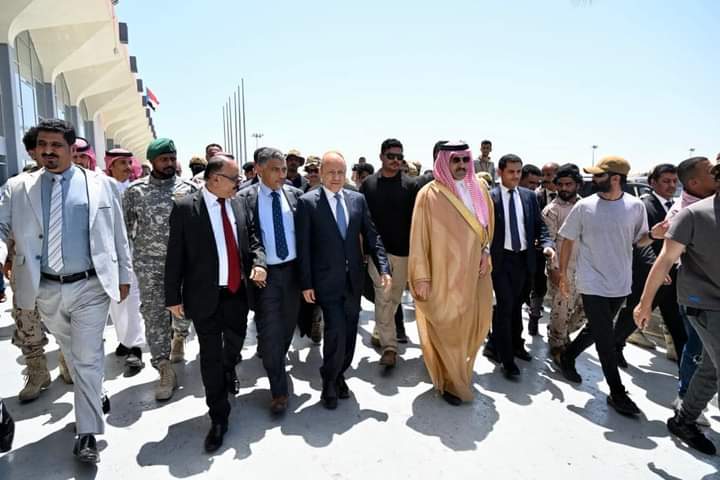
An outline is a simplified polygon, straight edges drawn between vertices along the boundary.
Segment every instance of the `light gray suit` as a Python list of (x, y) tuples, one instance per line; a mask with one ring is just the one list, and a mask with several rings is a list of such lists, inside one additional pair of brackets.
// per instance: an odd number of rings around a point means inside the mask
[(43, 214), (41, 187), (41, 177), (45, 169), (36, 172), (20, 174), (7, 182), (0, 197), (0, 263), (4, 264), (8, 254), (7, 241), (13, 235), (16, 254), (13, 260), (13, 273), (16, 284), (15, 296), (19, 308), (34, 310), (36, 304), (43, 320), (60, 345), (75, 382), (76, 433), (103, 433), (104, 429), (101, 407), (102, 384), (104, 365), (103, 332), (107, 319), (110, 300), (120, 301), (119, 284), (130, 284), (132, 269), (128, 244), (117, 188), (109, 177), (101, 173), (80, 169), (86, 180), (88, 199), (89, 236), (90, 254), (96, 276), (66, 285), (40, 277), (43, 245)]

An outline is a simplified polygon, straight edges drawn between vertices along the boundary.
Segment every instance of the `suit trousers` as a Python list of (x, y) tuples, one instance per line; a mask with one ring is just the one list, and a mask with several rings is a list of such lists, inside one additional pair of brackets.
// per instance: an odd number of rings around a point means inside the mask
[(392, 276), (392, 288), (387, 294), (381, 284), (381, 277), (372, 260), (368, 264), (368, 270), (374, 286), (375, 296), (374, 302), (375, 308), (375, 328), (383, 351), (397, 351), (398, 347), (396, 322), (395, 317), (398, 307), (401, 303), (403, 292), (407, 283), (408, 269), (408, 257), (403, 257), (387, 254)]
[(213, 424), (227, 424), (230, 411), (226, 381), (226, 373), (234, 370), (246, 336), (248, 308), (246, 291), (244, 285), (234, 294), (225, 288), (221, 288), (215, 312), (207, 318), (193, 319), (193, 323), (198, 337), (200, 350), (200, 363), (201, 375), (206, 395), (206, 403), (209, 409), (209, 415)]
[(267, 373), (273, 398), (288, 395), (288, 381), (285, 366), (285, 359), (292, 340), (298, 317), (300, 302), (300, 288), (296, 261), (292, 261), (277, 266), (269, 265), (266, 288), (257, 289), (256, 323), (258, 336), (258, 348), (261, 354), (263, 365)]
[(139, 347), (145, 344), (145, 326), (144, 321), (140, 312), (140, 294), (136, 276), (133, 272), (131, 275), (130, 291), (128, 297), (122, 302), (111, 301), (110, 306), (110, 317), (115, 327), (118, 342), (128, 348)]
[(541, 250), (536, 253), (536, 271), (531, 277), (531, 282), (527, 287), (530, 291), (528, 297), (528, 304), (530, 308), (529, 313), (530, 317), (541, 318), (543, 315), (543, 307), (544, 299), (548, 291), (548, 281), (545, 270), (546, 264), (546, 260)]
[(40, 282), (37, 300), (37, 308), (45, 324), (59, 343), (74, 382), (74, 397), (77, 434), (101, 434), (105, 431), (102, 410), (102, 385), (104, 374), (104, 357), (103, 332), (107, 321), (110, 299), (96, 276), (87, 279), (63, 284), (42, 278)]
[(625, 297), (612, 298), (582, 294), (583, 305), (587, 319), (587, 325), (567, 347), (565, 351), (568, 356), (574, 359), (578, 356), (593, 343), (595, 343), (604, 375), (610, 389), (611, 394), (624, 392), (625, 390), (620, 378), (617, 362), (617, 352), (615, 346), (616, 335), (613, 326), (613, 322), (623, 304)]
[[(677, 354), (677, 362), (679, 367), (683, 349), (688, 338), (684, 323), (678, 306), (676, 285), (677, 277), (677, 269), (673, 268), (670, 274), (672, 281), (671, 285), (662, 285), (656, 294), (652, 305), (653, 309), (659, 308), (664, 322), (673, 340)], [(617, 337), (616, 341), (618, 349), (622, 349), (628, 337), (636, 328), (633, 317), (633, 310), (639, 303), (649, 270), (633, 276), (632, 291), (619, 315), (616, 330)]]
[(693, 375), (682, 402), (682, 413), (687, 419), (692, 421), (696, 420), (716, 393), (720, 392), (719, 374), (720, 366), (720, 311), (712, 311), (687, 308), (686, 312), (689, 321), (696, 331), (702, 342), (703, 348), (701, 361)]
[(496, 300), (496, 305), (493, 312), (491, 342), (504, 364), (514, 364), (514, 350), (523, 347), (524, 343), (522, 336), (523, 327), (522, 322), (522, 306), (524, 299), (523, 295), (528, 278), (527, 257), (527, 252), (515, 252), (505, 251), (503, 255), (503, 263), (500, 269), (491, 271)]
[(354, 355), (356, 343), (360, 308), (359, 299), (348, 292), (346, 287), (346, 295), (337, 299), (320, 302), (324, 321), (323, 358), (323, 362), (320, 371), (323, 382), (323, 395), (330, 396), (336, 396), (336, 383), (339, 378), (344, 378), (344, 373), (351, 365)]

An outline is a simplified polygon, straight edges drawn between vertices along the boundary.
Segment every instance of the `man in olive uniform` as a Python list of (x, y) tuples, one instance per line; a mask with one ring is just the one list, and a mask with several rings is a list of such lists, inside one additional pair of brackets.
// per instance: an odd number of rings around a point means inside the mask
[(160, 372), (160, 379), (155, 391), (156, 400), (169, 400), (177, 386), (177, 378), (170, 364), (184, 360), (184, 343), (191, 319), (172, 319), (164, 304), (164, 277), (165, 261), (169, 231), (169, 219), (174, 200), (196, 192), (198, 186), (176, 176), (176, 150), (173, 140), (160, 138), (153, 141), (147, 148), (147, 158), (152, 164), (151, 174), (132, 183), (125, 192), (123, 202), (124, 216), (128, 234), (133, 246), (133, 266), (138, 278), (141, 298), (141, 312), (145, 322), (147, 343), (151, 353), (151, 364)]

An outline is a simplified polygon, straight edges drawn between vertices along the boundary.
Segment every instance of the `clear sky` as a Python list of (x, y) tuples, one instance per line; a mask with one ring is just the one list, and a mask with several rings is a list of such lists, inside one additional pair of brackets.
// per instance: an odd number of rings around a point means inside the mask
[(660, 162), (679, 163), (695, 147), (695, 154), (715, 157), (720, 150), (720, 2), (713, 0), (575, 0), (361, 1), (236, 1), (121, 0), (117, 8), (118, 19), (129, 23), (131, 55), (137, 55), (140, 75), (162, 103), (154, 116), (158, 135), (175, 139), (185, 170), (191, 154), (203, 152), (204, 144), (223, 141), (222, 105), (245, 77), (248, 154), (256, 147), (252, 132), (263, 132), (261, 144), (319, 155), (332, 148), (342, 151), (350, 164), (363, 155), (376, 164), (381, 140), (393, 136), (404, 142), (406, 158), (431, 166), (431, 148), (437, 139), (464, 139), (477, 155), (482, 138), (494, 141), (493, 159), (511, 152), (538, 166), (548, 161), (590, 164), (593, 144), (598, 145), (597, 157), (610, 154), (625, 155), (637, 172)]

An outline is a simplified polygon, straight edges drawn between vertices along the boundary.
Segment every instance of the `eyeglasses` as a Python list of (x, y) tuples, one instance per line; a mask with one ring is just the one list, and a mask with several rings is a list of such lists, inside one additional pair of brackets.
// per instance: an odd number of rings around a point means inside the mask
[(402, 161), (404, 159), (404, 155), (402, 154), (387, 153), (385, 156), (388, 160), (398, 160)]
[(456, 164), (461, 162), (465, 164), (468, 164), (471, 160), (472, 159), (468, 156), (460, 157), (458, 156), (454, 156), (456, 157), (451, 157), (451, 163)]
[(307, 168), (305, 169), (306, 173), (311, 174), (315, 174), (319, 173), (319, 169), (315, 168)]
[(234, 176), (230, 176), (219, 172), (215, 174), (222, 177), (223, 177), (232, 182), (236, 184), (238, 183), (240, 179), (239, 175)]

